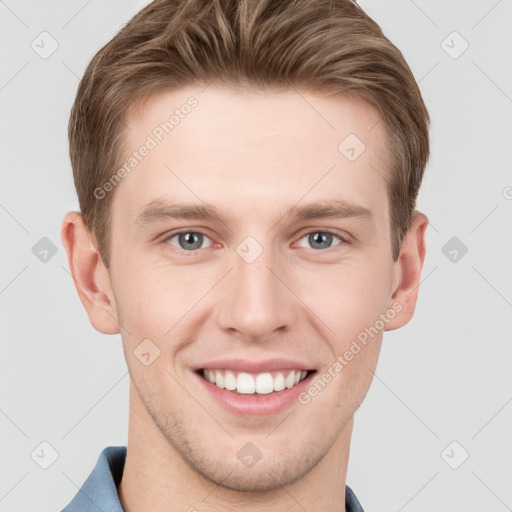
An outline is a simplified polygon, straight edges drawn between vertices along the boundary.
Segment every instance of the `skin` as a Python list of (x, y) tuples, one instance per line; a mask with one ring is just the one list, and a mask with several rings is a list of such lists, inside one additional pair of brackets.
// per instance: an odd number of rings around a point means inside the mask
[[(426, 215), (416, 211), (397, 262), (392, 261), (386, 174), (387, 134), (376, 110), (361, 100), (342, 96), (330, 97), (303, 91), (232, 91), (211, 85), (207, 88), (193, 87), (153, 95), (139, 111), (129, 114), (126, 148), (137, 149), (156, 126), (192, 95), (199, 103), (116, 188), (112, 207), (112, 258), (109, 272), (99, 257), (93, 235), (88, 232), (79, 213), (70, 211), (63, 220), (62, 237), (74, 282), (93, 327), (105, 334), (120, 333), (130, 376), (128, 452), (122, 481), (117, 491), (126, 512), (205, 510), (345, 511), (344, 507), (346, 475), (354, 414), (367, 392), (377, 364), (383, 332), (404, 326), (413, 317), (425, 254)], [(266, 418), (246, 418), (227, 411), (210, 398), (190, 369), (195, 365), (228, 356), (250, 359), (290, 358), (309, 363), (320, 377), (363, 331), (396, 304), (402, 309), (308, 404), (295, 403), (283, 412)], [(209, 203), (230, 215), (226, 222), (163, 218), (154, 224), (139, 226), (134, 222), (143, 207), (156, 198), (177, 202)], [(289, 206), (341, 199), (366, 207), (374, 216), (303, 220), (283, 217)], [(350, 133), (355, 133), (367, 148), (353, 163), (338, 150), (339, 143)], [(146, 367), (133, 353), (142, 340), (149, 338), (159, 348), (161, 355)], [(248, 264), (235, 249), (250, 234), (264, 250), (254, 262)], [(248, 469), (235, 455), (249, 441), (261, 451), (262, 459)], [(172, 232), (180, 227), (205, 234), (193, 251)], [(337, 235), (317, 244), (307, 235), (328, 230)]]

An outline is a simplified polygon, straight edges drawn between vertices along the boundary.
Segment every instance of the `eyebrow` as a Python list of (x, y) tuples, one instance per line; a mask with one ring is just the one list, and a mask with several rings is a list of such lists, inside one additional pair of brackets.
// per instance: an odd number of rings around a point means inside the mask
[[(155, 199), (142, 208), (135, 221), (135, 225), (144, 226), (166, 219), (185, 219), (211, 221), (219, 221), (225, 224), (233, 217), (222, 209), (218, 209), (209, 204), (179, 203), (170, 204), (164, 200)], [(301, 220), (328, 218), (337, 218), (360, 217), (370, 220), (374, 217), (372, 211), (361, 205), (351, 203), (344, 200), (337, 200), (312, 203), (301, 206), (296, 205), (289, 207), (282, 218), (293, 218)]]

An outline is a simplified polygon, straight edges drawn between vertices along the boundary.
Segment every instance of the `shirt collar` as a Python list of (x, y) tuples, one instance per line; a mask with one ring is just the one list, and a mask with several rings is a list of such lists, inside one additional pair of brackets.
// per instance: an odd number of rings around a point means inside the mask
[[(126, 446), (109, 446), (102, 450), (95, 467), (83, 485), (73, 499), (61, 512), (124, 512), (118, 497), (117, 487), (121, 481), (125, 462), (127, 449)], [(346, 486), (345, 495), (345, 506), (347, 512), (364, 512), (356, 496), (350, 487)]]

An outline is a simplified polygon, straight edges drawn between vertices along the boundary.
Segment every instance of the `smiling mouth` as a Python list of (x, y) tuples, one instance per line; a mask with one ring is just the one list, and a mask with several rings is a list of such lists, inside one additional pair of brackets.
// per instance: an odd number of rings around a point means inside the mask
[(281, 370), (258, 373), (250, 373), (231, 370), (219, 369), (207, 369), (201, 368), (196, 371), (200, 376), (220, 389), (225, 389), (236, 394), (255, 395), (264, 395), (275, 393), (292, 388), (317, 371), (315, 370)]

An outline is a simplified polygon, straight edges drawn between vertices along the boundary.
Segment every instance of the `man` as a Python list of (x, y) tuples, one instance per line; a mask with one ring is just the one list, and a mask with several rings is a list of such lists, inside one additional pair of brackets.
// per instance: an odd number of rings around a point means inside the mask
[(92, 60), (79, 86), (70, 121), (70, 153), (81, 212), (69, 212), (63, 220), (62, 237), (77, 291), (93, 326), (104, 334), (120, 333), (130, 376), (128, 447), (106, 447), (86, 483), (64, 511), (95, 510), (151, 512), (197, 510), (362, 511), (362, 507), (346, 481), (353, 417), (370, 386), (384, 331), (403, 327), (413, 316), (425, 253), (426, 216), (414, 208), (429, 152), (428, 115), (416, 82), (402, 55), (358, 5), (348, 0), (245, 1), (155, 0), (135, 16)]

